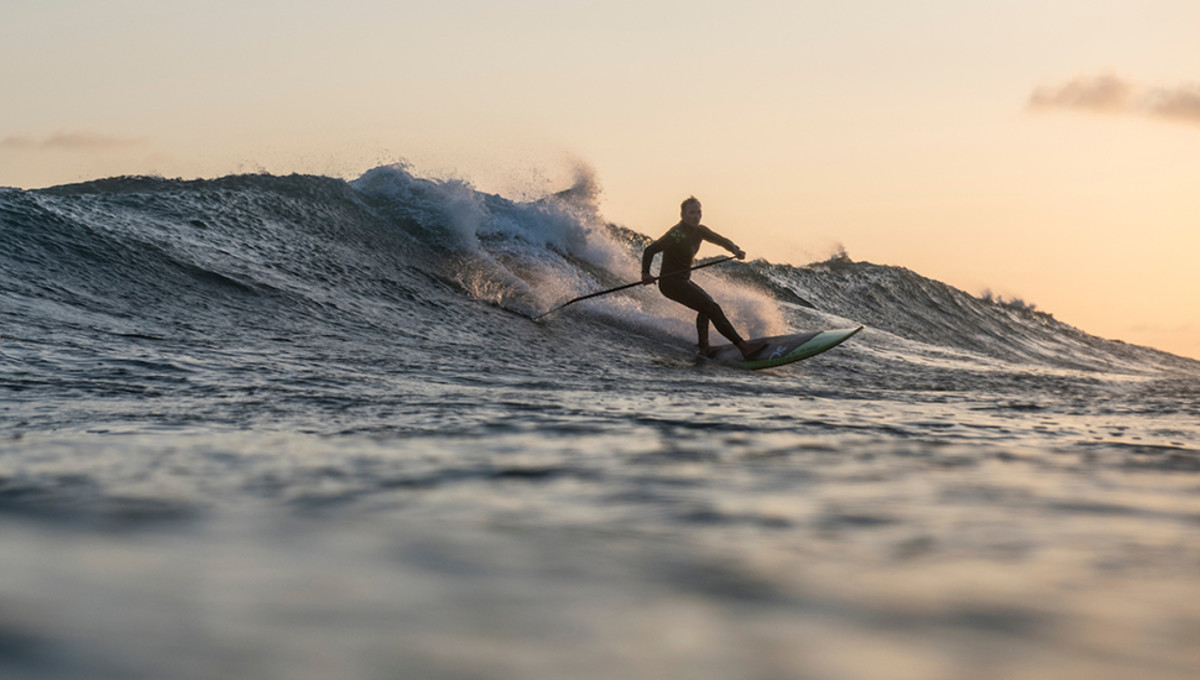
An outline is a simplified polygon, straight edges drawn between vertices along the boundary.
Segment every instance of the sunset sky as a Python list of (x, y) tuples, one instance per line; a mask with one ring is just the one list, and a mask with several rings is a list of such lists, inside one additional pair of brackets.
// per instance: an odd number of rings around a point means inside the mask
[(803, 265), (845, 248), (851, 258), (904, 267), (967, 290), (1020, 298), (1087, 332), (1200, 358), (1200, 6), (1195, 0), (929, 0), (756, 1), (572, 0), (284, 1), (13, 0), (0, 8), (0, 185), (33, 188), (121, 174), (208, 177), (240, 172), (315, 173), (352, 178), (377, 165), (406, 160), (419, 175), (468, 178), (480, 189), (518, 198), (568, 186), (577, 167), (588, 167), (602, 186), (605, 218), (655, 236), (678, 219), (678, 202), (693, 193), (704, 202), (706, 224), (733, 239), (754, 257)]

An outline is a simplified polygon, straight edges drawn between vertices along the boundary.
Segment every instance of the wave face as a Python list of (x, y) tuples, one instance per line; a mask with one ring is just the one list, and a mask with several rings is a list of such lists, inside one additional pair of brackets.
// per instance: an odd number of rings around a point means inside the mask
[[(14, 390), (27, 403), (44, 405), (68, 395), (115, 397), (143, 394), (165, 384), (208, 404), (226, 388), (239, 392), (294, 384), (300, 375), (335, 386), (345, 379), (379, 383), (373, 367), (419, 379), (553, 376), (562, 366), (628, 371), (628, 381), (657, 363), (687, 362), (694, 333), (690, 314), (646, 287), (581, 303), (534, 325), (525, 319), (572, 297), (637, 279), (644, 235), (604, 223), (595, 206), (595, 189), (586, 177), (569, 190), (537, 201), (519, 202), (477, 191), (466, 183), (415, 177), (403, 167), (381, 167), (352, 182), (312, 176), (238, 176), (192, 182), (130, 176), (34, 191), (5, 190), (0, 195), (0, 293), (6, 301), (1, 314)], [(728, 263), (697, 274), (745, 335), (761, 335), (864, 323), (869, 329), (842, 353), (865, 370), (921, 382), (950, 378), (964, 390), (989, 389), (989, 379), (1014, 372), (1080, 370), (1134, 375), (1196, 370), (1197, 363), (1145, 348), (1095, 338), (1040, 313), (986, 301), (904, 269), (850, 261), (845, 256), (804, 268), (758, 261)], [(250, 414), (227, 409), (219, 422), (243, 423)], [(33, 416), (30, 424), (70, 424)]]
[[(466, 183), (415, 177), (403, 167), (381, 167), (352, 182), (312, 176), (238, 176), (192, 182), (130, 176), (34, 191), (0, 191), (0, 293), (6, 302), (1, 314), (15, 390), (35, 402), (79, 390), (92, 396), (137, 392), (163, 381), (181, 388), (259, 385), (270, 376), (287, 384), (292, 369), (336, 382), (339, 369), (368, 378), (371, 362), (421, 378), (541, 371), (548, 376), (561, 364), (639, 371), (659, 361), (685, 361), (693, 336), (690, 314), (647, 287), (574, 305), (536, 326), (526, 319), (567, 299), (636, 279), (645, 235), (604, 223), (595, 206), (595, 189), (586, 177), (571, 189), (538, 201), (519, 202), (477, 191)], [(1132, 375), (1180, 371), (1194, 374), (1198, 363), (1146, 348), (1095, 338), (1043, 314), (984, 300), (902, 268), (839, 259), (803, 267), (759, 261), (724, 264), (697, 274), (745, 334), (760, 335), (864, 323), (869, 330), (845, 350), (867, 370), (916, 378), (955, 365), (963, 389), (974, 389), (967, 376), (1062, 370), (1101, 371)]]

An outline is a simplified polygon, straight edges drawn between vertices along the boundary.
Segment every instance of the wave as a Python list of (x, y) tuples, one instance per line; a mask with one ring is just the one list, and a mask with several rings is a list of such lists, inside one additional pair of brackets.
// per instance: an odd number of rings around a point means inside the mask
[[(202, 343), (230, 337), (265, 344), (296, 333), (341, 334), (370, 332), (412, 344), (504, 342), (500, 323), (519, 324), (569, 298), (638, 279), (645, 234), (605, 221), (598, 210), (596, 180), (582, 172), (570, 189), (535, 200), (518, 201), (480, 191), (464, 181), (417, 177), (404, 165), (375, 168), (352, 181), (315, 176), (244, 175), (189, 181), (147, 177), (119, 177), (32, 191), (0, 190), (0, 294), (5, 300), (3, 336), (32, 338), (55, 332), (104, 333)], [(860, 323), (872, 332), (861, 344), (888, 361), (981, 361), (1077, 370), (1127, 371), (1197, 370), (1200, 362), (1089, 335), (1032, 308), (974, 296), (903, 268), (852, 261), (845, 253), (824, 262), (801, 266), (763, 261), (733, 262), (697, 274), (739, 328), (756, 336)], [(648, 289), (637, 287), (626, 293), (598, 298), (559, 313), (581, 323), (686, 346), (694, 340), (691, 314)], [(501, 322), (491, 315), (496, 310), (517, 311)]]

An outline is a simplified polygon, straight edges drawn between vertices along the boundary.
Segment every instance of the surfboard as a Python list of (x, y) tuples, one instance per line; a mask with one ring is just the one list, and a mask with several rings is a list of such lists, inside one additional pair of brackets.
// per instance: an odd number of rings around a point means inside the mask
[(710, 358), (715, 361), (743, 368), (756, 370), (779, 366), (808, 358), (826, 351), (835, 347), (862, 330), (863, 326), (754, 339), (751, 341), (765, 341), (769, 345), (749, 359), (744, 359), (735, 346), (731, 344), (716, 346)]

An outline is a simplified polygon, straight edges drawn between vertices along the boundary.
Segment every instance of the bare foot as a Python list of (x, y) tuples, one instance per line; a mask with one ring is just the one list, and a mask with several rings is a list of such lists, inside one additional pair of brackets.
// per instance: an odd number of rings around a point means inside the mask
[(698, 351), (701, 355), (706, 357), (711, 358), (716, 355), (716, 349), (710, 346), (704, 345), (706, 346), (700, 346)]
[(744, 359), (749, 359), (759, 352), (763, 350), (769, 343), (762, 341), (745, 342), (745, 341), (738, 345), (738, 349), (742, 354)]

